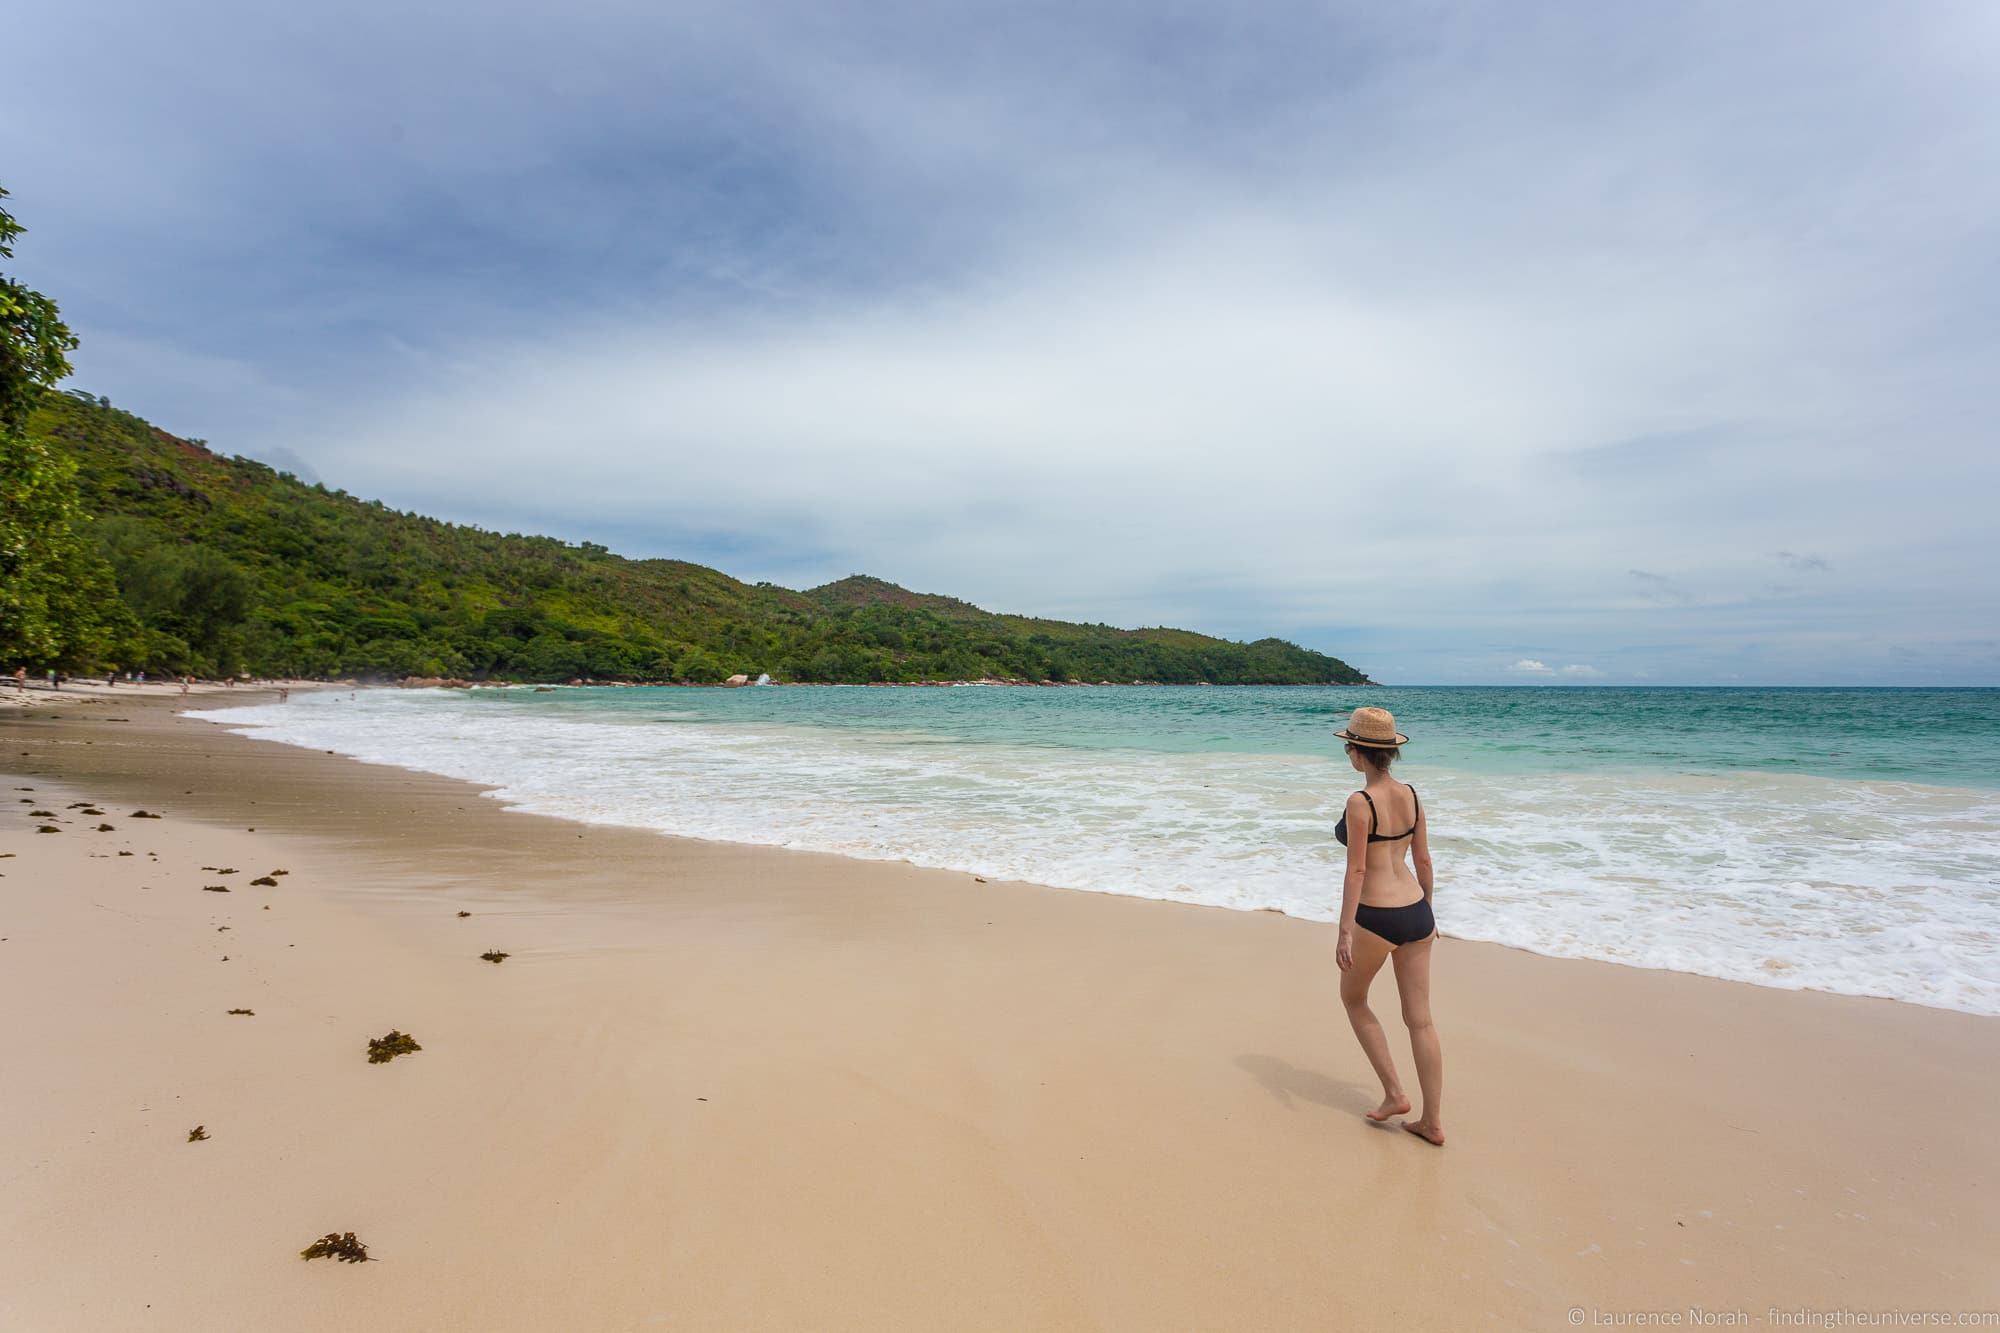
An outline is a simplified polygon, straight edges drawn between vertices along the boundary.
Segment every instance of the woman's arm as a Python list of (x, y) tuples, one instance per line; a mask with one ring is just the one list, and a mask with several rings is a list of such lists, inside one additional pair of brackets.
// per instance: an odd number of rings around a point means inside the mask
[(1346, 866), (1336, 954), (1338, 966), (1344, 971), (1351, 966), (1356, 916), (1365, 876), (1368, 835), (1374, 831), (1372, 809), (1361, 793), (1357, 792), (1349, 797), (1346, 808), (1348, 836)]
[(1433, 896), (1434, 874), (1427, 836), (1427, 819), (1418, 801), (1412, 851), (1413, 870), (1428, 902)]

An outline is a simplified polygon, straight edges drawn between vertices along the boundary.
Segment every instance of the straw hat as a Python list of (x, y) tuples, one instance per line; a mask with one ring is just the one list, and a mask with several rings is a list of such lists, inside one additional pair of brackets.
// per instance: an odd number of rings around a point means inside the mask
[(1393, 716), (1388, 710), (1371, 706), (1364, 706), (1354, 710), (1345, 729), (1336, 733), (1337, 737), (1351, 744), (1365, 747), (1391, 749), (1398, 748), (1408, 742), (1409, 737), (1397, 731)]

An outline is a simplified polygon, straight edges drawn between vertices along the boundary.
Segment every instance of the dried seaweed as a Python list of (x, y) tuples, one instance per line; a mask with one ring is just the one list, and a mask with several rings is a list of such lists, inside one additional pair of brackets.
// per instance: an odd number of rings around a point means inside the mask
[(231, 891), (227, 886), (219, 885), (204, 885), (203, 891), (223, 893), (227, 893)]
[(261, 876), (250, 881), (251, 886), (274, 887), (277, 885), (277, 880), (270, 876)]
[(59, 827), (51, 825), (41, 825), (35, 831), (39, 833), (58, 833), (62, 831)]
[(421, 1051), (421, 1047), (410, 1035), (394, 1029), (381, 1038), (370, 1039), (368, 1043), (368, 1059), (370, 1063), (385, 1063), (401, 1055)]
[(324, 1257), (333, 1257), (342, 1262), (356, 1263), (370, 1261), (365, 1245), (358, 1241), (354, 1233), (350, 1231), (343, 1233), (329, 1233), (300, 1252), (302, 1259), (309, 1260)]
[(209, 1137), (204, 1126), (198, 1125), (188, 1132), (187, 1141), (192, 1142), (207, 1140)]
[(233, 1008), (226, 1011), (230, 1015), (235, 1015), (254, 1016), (254, 1010), (247, 1008)]
[(54, 811), (45, 809), (35, 809), (28, 812), (30, 817), (45, 818), (53, 818), (57, 817)]
[(495, 964), (499, 964), (511, 955), (501, 951), (488, 951), (480, 955), (481, 959)]
[(471, 914), (469, 911), (461, 910), (456, 913), (459, 918), (468, 918)]
[(141, 809), (133, 812), (130, 818), (143, 819), (162, 819), (161, 815)]
[(102, 832), (115, 831), (115, 827), (108, 823), (102, 823), (96, 827), (96, 831)]

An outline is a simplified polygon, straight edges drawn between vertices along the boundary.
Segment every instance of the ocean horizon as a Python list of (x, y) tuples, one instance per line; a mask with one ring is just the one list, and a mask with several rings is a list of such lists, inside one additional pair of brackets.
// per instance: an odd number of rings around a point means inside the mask
[(1332, 733), (1358, 701), (1389, 707), (1413, 741), (1395, 772), (1418, 788), (1430, 816), (1443, 932), (1547, 954), (2000, 1015), (2000, 688), (1521, 685), (1498, 686), (1305, 686), (879, 689), (857, 686), (679, 690), (512, 686), (462, 690), (322, 690), (202, 715), (249, 735), (487, 784), (493, 796), (525, 811), (691, 837), (894, 860), (1004, 879), (1331, 921), (1337, 917), (1343, 854), (1330, 831), (1357, 780)]

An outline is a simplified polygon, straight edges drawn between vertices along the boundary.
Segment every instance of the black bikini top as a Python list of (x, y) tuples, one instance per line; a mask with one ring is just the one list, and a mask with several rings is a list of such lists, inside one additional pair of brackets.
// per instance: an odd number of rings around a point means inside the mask
[[(1413, 822), (1411, 828), (1401, 835), (1384, 835), (1372, 830), (1379, 827), (1379, 815), (1371, 798), (1366, 791), (1358, 792), (1368, 804), (1371, 813), (1371, 830), (1366, 841), (1371, 843), (1396, 841), (1412, 836), (1416, 829), (1416, 822), (1421, 812), (1420, 803), (1414, 788), (1405, 784), (1411, 792), (1413, 803)], [(1343, 846), (1348, 844), (1347, 821), (1344, 811), (1334, 830), (1335, 839)]]

